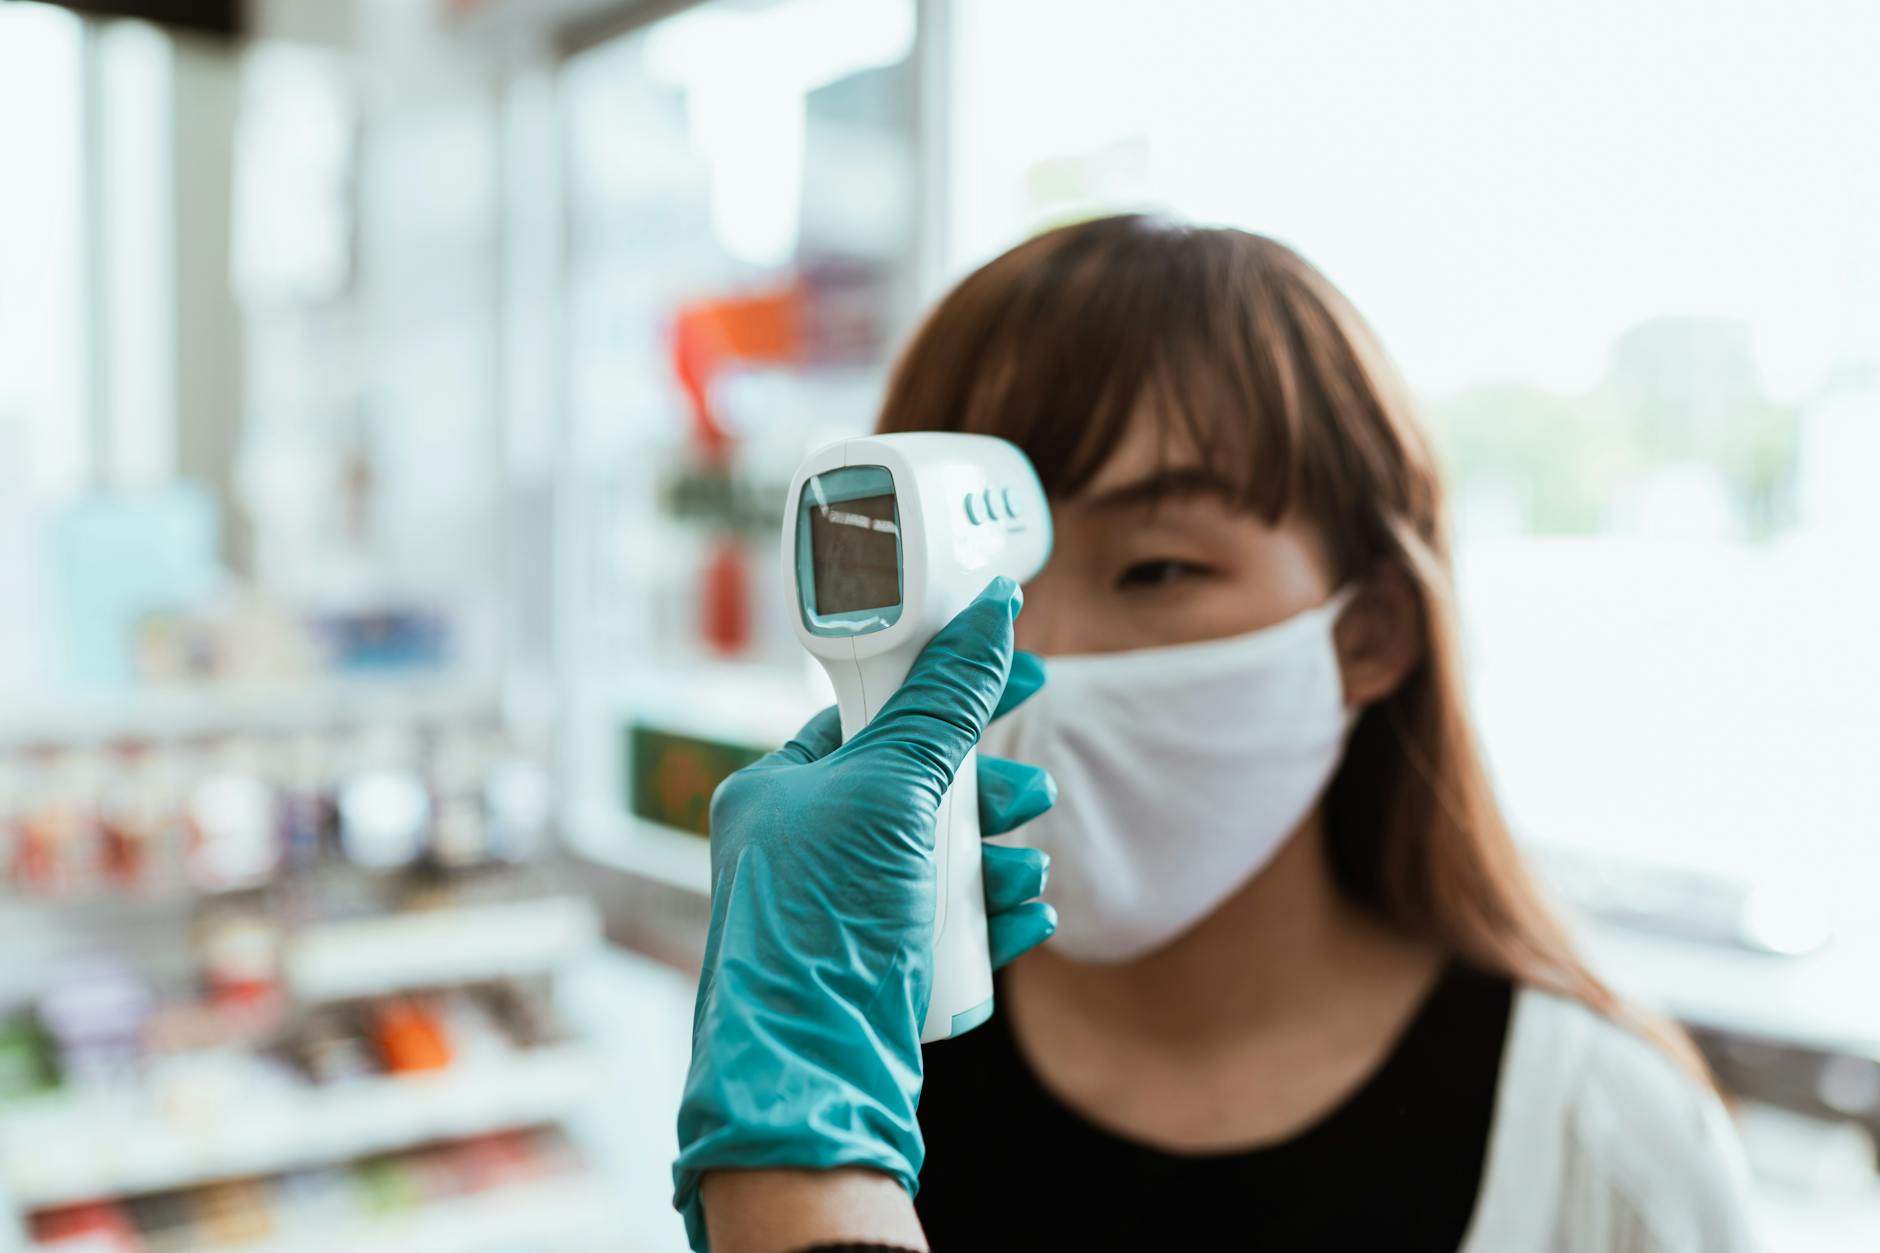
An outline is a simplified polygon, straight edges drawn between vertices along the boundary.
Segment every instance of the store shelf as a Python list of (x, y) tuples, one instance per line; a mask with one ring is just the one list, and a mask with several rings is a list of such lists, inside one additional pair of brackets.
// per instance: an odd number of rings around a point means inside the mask
[(598, 1234), (610, 1225), (604, 1194), (594, 1179), (583, 1176), (512, 1185), (485, 1192), (436, 1202), (396, 1214), (324, 1224), (256, 1242), (216, 1246), (225, 1253), (457, 1253), (516, 1248), (542, 1253), (548, 1250), (591, 1250), (602, 1246)]
[(546, 973), (595, 949), (602, 941), (602, 918), (586, 897), (561, 897), (460, 906), (431, 912), (416, 912), (317, 924), (298, 933), (289, 944), (283, 962), (286, 983), (293, 996), (305, 1003), (363, 997), (417, 988), (446, 986)]
[(83, 1094), (38, 1101), (0, 1113), (0, 1191), (20, 1210), (169, 1189), (222, 1179), (269, 1174), (482, 1133), (557, 1122), (590, 1100), (598, 1084), (598, 1070), (586, 1050), (572, 1044), (455, 1066), (435, 1074), (365, 1079), (328, 1087), (265, 1094), (231, 1093), (223, 1100), (165, 1116), (144, 1092)]
[(498, 704), (494, 682), (480, 682), (466, 676), (433, 674), (420, 676), (342, 677), (286, 683), (240, 684), (211, 683), (146, 685), (108, 692), (32, 695), (0, 701), (0, 745), (88, 745), (140, 739), (169, 741), (243, 733), (275, 733), (390, 722), (400, 725), (479, 717), (494, 713)]

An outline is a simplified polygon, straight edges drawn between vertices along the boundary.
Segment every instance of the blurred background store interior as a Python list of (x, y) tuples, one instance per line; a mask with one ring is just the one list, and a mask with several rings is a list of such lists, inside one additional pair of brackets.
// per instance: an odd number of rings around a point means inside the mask
[(828, 696), (788, 629), (776, 552), (785, 483), (810, 445), (869, 427), (890, 356), (924, 306), (968, 269), (1041, 227), (1114, 209), (1152, 207), (1277, 235), (1320, 264), (1374, 322), (1417, 394), (1453, 477), (1460, 585), (1478, 706), (1502, 799), (1602, 973), (1691, 1026), (1732, 1098), (1772, 1250), (1880, 1249), (1880, 657), (1880, 73), (1880, 8), (1858, 0), (1211, 3), (1206, 0), (277, 0), (69, 4), (0, 0), (0, 1249), (680, 1250), (668, 1175), (706, 891), (705, 802), (719, 777), (777, 743)]

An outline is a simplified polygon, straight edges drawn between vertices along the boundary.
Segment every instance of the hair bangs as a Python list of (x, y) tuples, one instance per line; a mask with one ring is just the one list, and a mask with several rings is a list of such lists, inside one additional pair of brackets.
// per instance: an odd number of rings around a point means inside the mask
[(1304, 503), (1312, 416), (1304, 411), (1320, 391), (1296, 378), (1299, 334), (1281, 289), (1271, 282), (1248, 281), (1253, 259), (1237, 254), (1243, 237), (1185, 227), (1147, 217), (1122, 217), (1078, 225), (1035, 238), (969, 276), (933, 313), (899, 368), (882, 424), (883, 430), (957, 430), (1002, 436), (1024, 449), (1051, 497), (1074, 498), (1096, 478), (1138, 421), (1154, 422), (1163, 466), (1201, 466), (1233, 487), (1238, 504), (1272, 522)]

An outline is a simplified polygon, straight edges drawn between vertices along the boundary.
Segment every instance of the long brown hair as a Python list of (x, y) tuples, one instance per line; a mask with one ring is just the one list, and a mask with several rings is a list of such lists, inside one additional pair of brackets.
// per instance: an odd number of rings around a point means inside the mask
[(1699, 1075), (1704, 1069), (1686, 1036), (1626, 1005), (1588, 970), (1527, 872), (1491, 790), (1465, 702), (1441, 473), (1402, 386), (1365, 321), (1320, 273), (1285, 245), (1244, 231), (1193, 227), (1142, 216), (1121, 216), (1064, 226), (1019, 245), (964, 279), (931, 313), (896, 364), (878, 424), (882, 431), (953, 430), (1001, 435), (1026, 450), (1051, 496), (1069, 499), (1086, 486), (1116, 447), (1145, 394), (1165, 423), (1164, 447), (1177, 436), (1241, 488), (1241, 504), (1271, 524), (1294, 514), (1314, 521), (1328, 541), (1341, 580), (1361, 577), (1388, 562), (1407, 576), (1419, 600), (1428, 646), (1396, 692), (1362, 714), (1324, 802), (1329, 856), (1341, 890), (1403, 933), (1430, 940), (1479, 967), (1568, 996), (1644, 1032)]

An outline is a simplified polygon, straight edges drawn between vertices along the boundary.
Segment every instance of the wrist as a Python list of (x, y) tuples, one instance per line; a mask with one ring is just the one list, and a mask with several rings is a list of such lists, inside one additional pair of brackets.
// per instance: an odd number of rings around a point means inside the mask
[(766, 1170), (715, 1171), (704, 1178), (702, 1192), (714, 1253), (773, 1253), (778, 1250), (802, 1250), (830, 1245), (925, 1250), (928, 1244), (906, 1193), (889, 1176), (867, 1169), (841, 1169), (828, 1171)]

